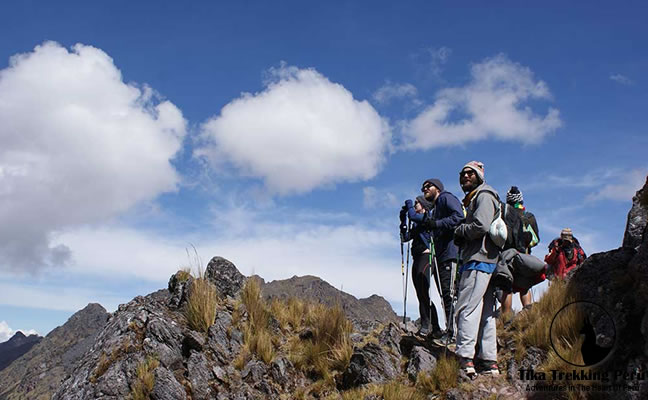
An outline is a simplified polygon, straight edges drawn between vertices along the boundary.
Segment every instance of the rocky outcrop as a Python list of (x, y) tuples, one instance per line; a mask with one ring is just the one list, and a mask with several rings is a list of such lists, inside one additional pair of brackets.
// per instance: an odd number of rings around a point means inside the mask
[(20, 331), (18, 331), (7, 341), (0, 344), (0, 371), (7, 367), (12, 362), (28, 352), (31, 348), (42, 340), (41, 336), (33, 334), (26, 336)]
[[(573, 274), (570, 281), (570, 289), (577, 299), (592, 302), (598, 305), (588, 316), (594, 328), (597, 346), (613, 347), (610, 357), (606, 359), (601, 367), (610, 370), (625, 371), (629, 373), (647, 372), (647, 194), (647, 183), (633, 197), (633, 205), (629, 213), (622, 248), (592, 255)], [(646, 398), (647, 386), (645, 381), (642, 393), (635, 392), (636, 398)], [(612, 318), (614, 324), (606, 323)], [(634, 396), (632, 391), (628, 396)]]
[(71, 316), (66, 323), (52, 331), (29, 351), (0, 372), (0, 399), (49, 399), (59, 386), (64, 378), (73, 372), (76, 364), (95, 341), (96, 336), (101, 328), (105, 325), (109, 315), (100, 304), (90, 304), (83, 309)]

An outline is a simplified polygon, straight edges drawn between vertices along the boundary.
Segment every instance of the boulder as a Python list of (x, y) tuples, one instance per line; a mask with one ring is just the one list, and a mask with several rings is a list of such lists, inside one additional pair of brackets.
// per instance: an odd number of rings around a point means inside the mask
[(208, 264), (205, 273), (206, 278), (215, 285), (218, 295), (223, 298), (228, 297), (235, 297), (244, 285), (246, 279), (245, 276), (240, 273), (233, 263), (224, 258), (216, 256), (212, 258)]

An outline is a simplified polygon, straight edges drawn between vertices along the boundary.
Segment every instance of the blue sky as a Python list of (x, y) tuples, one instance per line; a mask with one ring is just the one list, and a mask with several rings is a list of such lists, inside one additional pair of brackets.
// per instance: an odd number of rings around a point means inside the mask
[[(63, 4), (27, 1), (3, 6), (0, 15), (0, 223), (0, 322), (0, 340), (18, 329), (47, 333), (89, 302), (99, 302), (111, 311), (133, 297), (165, 287), (169, 275), (189, 262), (185, 249), (194, 244), (204, 264), (215, 254), (231, 259), (244, 274), (256, 273), (269, 280), (312, 274), (360, 298), (376, 293), (388, 299), (399, 313), (402, 303), (397, 213), (404, 199), (416, 196), (423, 179), (437, 177), (461, 199), (457, 173), (465, 162), (475, 159), (485, 162), (487, 181), (504, 195), (510, 185), (518, 185), (539, 222), (542, 242), (534, 254), (541, 256), (547, 243), (564, 227), (571, 227), (588, 254), (620, 246), (630, 199), (647, 175), (647, 2), (545, 2), (536, 4), (468, 2), (461, 6), (426, 1), (396, 2), (193, 2), (67, 2)], [(416, 317), (416, 299), (410, 286), (409, 314)]]

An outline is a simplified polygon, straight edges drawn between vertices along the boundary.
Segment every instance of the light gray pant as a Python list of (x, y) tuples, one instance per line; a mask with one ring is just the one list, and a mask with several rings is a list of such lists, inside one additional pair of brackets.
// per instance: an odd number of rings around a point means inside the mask
[(461, 357), (473, 359), (475, 354), (475, 346), (479, 343), (479, 351), (476, 357), (484, 360), (497, 361), (497, 336), (496, 329), (494, 288), (490, 284), (491, 274), (474, 270), (467, 270), (462, 273), (459, 285), (457, 307), (457, 345), (456, 354)]

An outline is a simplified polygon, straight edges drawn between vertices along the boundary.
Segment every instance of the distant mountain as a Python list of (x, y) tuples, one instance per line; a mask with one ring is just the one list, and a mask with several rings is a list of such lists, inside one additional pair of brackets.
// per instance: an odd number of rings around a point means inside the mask
[(266, 299), (274, 297), (284, 299), (295, 297), (302, 299), (316, 301), (331, 306), (339, 303), (343, 308), (347, 317), (354, 321), (375, 321), (383, 323), (390, 322), (397, 322), (398, 318), (388, 302), (382, 296), (374, 295), (367, 298), (359, 299), (334, 287), (325, 281), (315, 276), (308, 275), (282, 280), (277, 280), (266, 283), (260, 277), (256, 277), (263, 282), (262, 291)]
[(41, 341), (42, 337), (38, 335), (34, 334), (26, 336), (21, 332), (19, 331), (7, 341), (0, 344), (0, 371), (4, 369), (12, 362), (26, 353), (35, 345)]
[(81, 357), (90, 347), (94, 341), (97, 333), (105, 324), (109, 316), (105, 309), (99, 304), (91, 303), (83, 309), (72, 315), (64, 325), (56, 328), (19, 358), (15, 360), (0, 372), (0, 400), (11, 399), (50, 399), (64, 378), (73, 372), (74, 366)]

